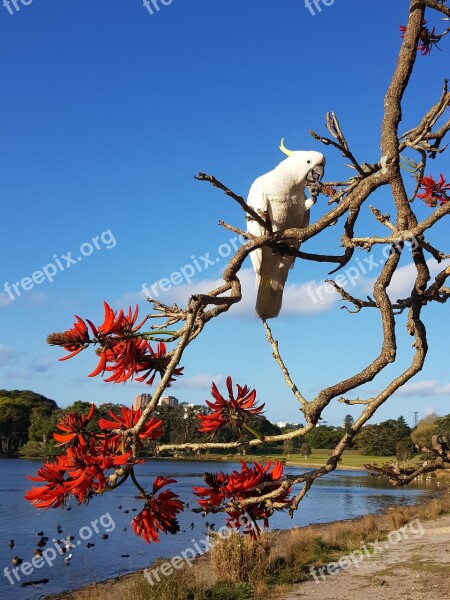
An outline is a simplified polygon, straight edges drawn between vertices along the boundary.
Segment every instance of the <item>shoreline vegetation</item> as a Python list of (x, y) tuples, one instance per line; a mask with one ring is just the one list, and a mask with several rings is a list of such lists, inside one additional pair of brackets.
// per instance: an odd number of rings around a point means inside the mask
[(378, 515), (368, 515), (349, 520), (298, 527), (288, 530), (265, 532), (255, 541), (234, 533), (225, 539), (218, 540), (208, 553), (194, 559), (191, 568), (184, 566), (180, 570), (172, 569), (171, 575), (164, 577), (159, 569), (163, 563), (170, 564), (171, 558), (161, 559), (148, 567), (148, 572), (160, 574), (159, 581), (153, 576), (153, 586), (148, 582), (142, 570), (86, 586), (76, 590), (45, 596), (43, 600), (89, 600), (94, 596), (99, 600), (199, 600), (265, 600), (285, 597), (298, 588), (299, 598), (303, 597), (301, 584), (313, 580), (311, 569), (316, 569), (360, 549), (362, 544), (384, 540), (393, 532), (417, 519), (421, 522), (432, 521), (443, 515), (450, 514), (450, 489), (445, 489), (435, 498), (420, 501), (413, 505), (392, 508)]
[[(204, 461), (240, 463), (242, 460), (248, 463), (255, 461), (280, 461), (287, 466), (311, 468), (321, 467), (329, 457), (328, 450), (319, 450), (314, 450), (308, 457), (293, 453), (287, 454), (248, 454), (244, 455), (240, 454), (226, 454), (228, 455), (199, 453), (193, 454), (180, 454), (172, 456), (154, 456), (151, 460), (197, 461), (201, 462)], [(370, 463), (377, 463), (382, 464), (396, 461), (395, 456), (382, 456), (362, 455), (355, 451), (347, 451), (337, 467), (338, 470), (354, 470), (368, 473), (363, 464)], [(13, 458), (42, 461), (46, 459), (41, 457), (13, 454), (0, 456), (0, 458)]]
[[(318, 449), (312, 451), (310, 455), (306, 457), (294, 453), (285, 455), (275, 454), (255, 454), (237, 455), (200, 454), (169, 456), (157, 456), (152, 458), (152, 460), (194, 461), (207, 461), (239, 463), (242, 460), (248, 463), (255, 461), (280, 461), (287, 467), (310, 468), (312, 469), (322, 467), (329, 457), (329, 451)], [(375, 464), (382, 465), (388, 463), (394, 463), (399, 462), (395, 456), (386, 456), (364, 455), (355, 450), (347, 450), (335, 470), (357, 471), (368, 475), (368, 470), (364, 468), (364, 464)], [(427, 479), (447, 479), (450, 481), (450, 471), (437, 471), (426, 476)], [(400, 466), (408, 466), (414, 464), (414, 460), (400, 462)], [(419, 477), (417, 481), (423, 481), (424, 477)]]
[[(248, 454), (244, 455), (238, 454), (229, 454), (225, 455), (215, 454), (186, 454), (171, 456), (154, 456), (151, 460), (172, 461), (193, 461), (204, 462), (208, 461), (228, 463), (238, 463), (242, 461), (249, 463), (256, 461), (280, 461), (287, 467), (292, 467), (312, 469), (321, 467), (329, 457), (328, 450), (318, 449), (312, 451), (310, 455), (306, 457), (296, 453), (288, 454)], [(395, 456), (384, 456), (364, 455), (355, 450), (347, 450), (335, 470), (357, 471), (364, 474), (368, 474), (368, 470), (364, 468), (364, 464), (380, 465), (398, 462)], [(425, 479), (436, 479), (450, 482), (450, 471), (435, 471), (426, 477), (417, 478), (419, 482)], [(14, 455), (0, 455), (0, 458), (14, 458), (39, 461), (45, 460), (34, 456)], [(400, 466), (408, 466), (413, 464), (414, 460), (399, 462)]]

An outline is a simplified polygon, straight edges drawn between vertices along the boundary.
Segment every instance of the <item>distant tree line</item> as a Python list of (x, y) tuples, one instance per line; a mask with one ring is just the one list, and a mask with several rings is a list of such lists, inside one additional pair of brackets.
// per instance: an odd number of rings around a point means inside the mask
[[(56, 402), (32, 391), (0, 390), (0, 455), (20, 455), (30, 457), (48, 457), (58, 453), (58, 447), (53, 438), (56, 424), (64, 413), (77, 412), (88, 414), (91, 405), (83, 401), (77, 401), (65, 409), (59, 408)], [(443, 418), (433, 414), (422, 419), (414, 430), (410, 428), (402, 416), (396, 420), (390, 419), (378, 424), (366, 425), (355, 438), (353, 447), (363, 455), (382, 456), (396, 456), (398, 460), (405, 461), (422, 452), (425, 447), (430, 446), (432, 435), (443, 434), (450, 437), (450, 414)], [(154, 416), (163, 420), (163, 434), (157, 443), (170, 444), (181, 444), (189, 441), (196, 442), (205, 441), (205, 435), (198, 432), (199, 421), (196, 415), (209, 410), (204, 405), (192, 405), (182, 402), (177, 407), (159, 406)], [(258, 450), (263, 453), (297, 454), (307, 456), (315, 449), (333, 449), (342, 437), (342, 433), (350, 428), (354, 422), (352, 416), (347, 414), (341, 427), (335, 427), (328, 425), (319, 425), (298, 443), (297, 440), (288, 440), (283, 443), (264, 445)], [(249, 424), (260, 435), (276, 435), (289, 430), (289, 426), (282, 429), (271, 423), (263, 416), (257, 415), (252, 417)], [(229, 442), (235, 439), (232, 428), (228, 425), (218, 431), (214, 439), (219, 442)], [(109, 412), (119, 413), (122, 406), (110, 403), (101, 405), (97, 408), (101, 416), (107, 417)]]
[[(396, 420), (392, 419), (376, 424), (364, 426), (355, 438), (352, 447), (362, 455), (381, 456), (395, 456), (400, 461), (408, 461), (416, 455), (421, 455), (427, 447), (431, 446), (432, 435), (443, 434), (450, 438), (450, 415), (443, 417), (433, 414), (422, 419), (414, 429), (410, 428), (402, 415)], [(342, 432), (347, 430), (352, 426), (353, 420), (352, 416), (347, 414), (342, 427), (333, 427), (326, 425), (319, 425), (298, 444), (293, 440), (287, 440), (284, 444), (285, 455), (295, 453), (306, 456), (316, 449), (333, 449), (342, 436)]]
[(44, 435), (50, 438), (56, 422), (54, 416), (58, 409), (56, 402), (31, 391), (23, 391), (15, 390), (9, 391), (0, 389), (0, 453), (7, 454), (16, 452), (31, 439), (38, 439), (42, 441)]
[[(20, 455), (30, 457), (49, 457), (58, 453), (58, 447), (53, 438), (53, 433), (56, 429), (56, 425), (64, 413), (76, 412), (87, 414), (92, 404), (82, 401), (77, 401), (65, 409), (59, 408), (55, 402), (31, 391), (0, 390), (0, 455)], [(208, 409), (204, 406), (181, 403), (177, 407), (159, 406), (154, 416), (163, 420), (163, 434), (157, 443), (172, 444), (180, 444), (188, 440), (205, 441), (205, 434), (198, 433), (199, 421), (196, 415)], [(280, 429), (262, 416), (253, 416), (248, 424), (261, 435), (274, 435), (280, 433)], [(122, 405), (112, 404), (102, 404), (97, 409), (100, 417), (108, 417), (110, 411), (119, 414)], [(235, 440), (231, 427), (227, 425), (219, 431), (215, 439), (222, 442)]]

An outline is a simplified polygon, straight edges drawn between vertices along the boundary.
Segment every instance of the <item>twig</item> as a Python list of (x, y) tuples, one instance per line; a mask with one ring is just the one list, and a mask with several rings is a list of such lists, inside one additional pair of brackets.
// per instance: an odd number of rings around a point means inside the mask
[(271, 330), (266, 320), (262, 319), (262, 322), (266, 332), (266, 337), (268, 341), (272, 347), (273, 351), (273, 356), (275, 360), (279, 366), (282, 372), (286, 382), (289, 388), (291, 389), (295, 396), (304, 409), (308, 406), (308, 402), (301, 393), (298, 389), (294, 382), (293, 382), (288, 370), (283, 361), (280, 354), (279, 349), (278, 342), (273, 338)]
[(243, 197), (236, 194), (219, 181), (213, 176), (201, 172), (194, 178), (200, 181), (207, 181), (217, 188), (222, 190), (227, 195), (235, 200), (248, 215), (255, 221), (261, 225), (264, 229), (270, 233), (272, 232), (272, 228), (271, 223), (260, 215), (246, 203)]

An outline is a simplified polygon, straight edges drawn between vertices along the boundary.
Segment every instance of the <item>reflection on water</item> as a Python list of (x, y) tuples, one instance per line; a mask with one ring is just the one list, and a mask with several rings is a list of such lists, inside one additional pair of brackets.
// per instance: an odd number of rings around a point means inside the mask
[[(23, 494), (31, 485), (24, 475), (34, 474), (41, 462), (12, 459), (0, 459), (0, 600), (36, 600), (46, 593), (73, 589), (82, 585), (146, 567), (158, 557), (173, 556), (204, 537), (206, 531), (205, 520), (215, 522), (217, 530), (225, 520), (221, 514), (205, 518), (188, 510), (180, 518), (181, 532), (178, 536), (162, 535), (160, 543), (148, 545), (135, 537), (129, 529), (130, 523), (141, 503), (136, 499), (133, 486), (128, 482), (114, 492), (95, 499), (87, 506), (79, 507), (73, 506), (71, 511), (51, 510), (40, 513), (23, 499)], [(434, 487), (416, 483), (405, 489), (392, 488), (385, 481), (352, 471), (335, 471), (315, 483), (292, 521), (285, 513), (276, 513), (271, 520), (271, 528), (288, 528), (299, 525), (345, 519), (376, 512), (397, 504), (411, 503), (420, 494), (435, 492)], [(72, 535), (78, 540), (80, 530), (108, 512), (116, 527), (103, 540), (102, 535), (105, 531), (98, 524), (99, 534), (94, 533), (89, 542), (96, 545), (87, 548), (87, 539), (71, 550), (72, 560), (66, 564), (61, 556), (57, 556), (53, 567), (45, 566), (26, 578), (19, 570), (23, 581), (48, 578), (49, 582), (36, 589), (19, 587), (19, 582), (12, 586), (3, 575), (5, 566), (12, 570), (11, 559), (16, 555), (31, 562), (38, 538), (35, 533), (43, 531), (50, 541)], [(147, 462), (139, 467), (141, 481), (148, 486), (156, 474), (175, 477), (179, 484), (171, 486), (192, 508), (195, 504), (191, 486), (201, 484), (201, 474), (206, 471), (232, 470), (236, 465), (220, 462), (167, 461)], [(304, 472), (305, 469), (290, 467), (286, 470), (294, 474)], [(7, 546), (10, 539), (14, 539), (14, 546), (12, 550)], [(62, 534), (57, 533), (57, 524), (61, 524)], [(194, 529), (189, 528), (194, 521)]]

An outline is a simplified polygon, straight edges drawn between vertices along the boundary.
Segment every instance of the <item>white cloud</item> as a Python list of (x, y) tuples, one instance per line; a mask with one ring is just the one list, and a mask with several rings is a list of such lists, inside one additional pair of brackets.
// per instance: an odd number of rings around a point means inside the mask
[[(341, 301), (341, 297), (331, 286), (315, 280), (310, 280), (303, 283), (288, 283), (285, 288), (283, 300), (283, 307), (279, 318), (299, 315), (310, 315), (323, 313), (331, 310)], [(342, 284), (345, 289), (354, 295), (363, 297), (373, 294), (373, 288), (376, 278), (363, 273), (365, 269), (379, 274), (382, 264), (379, 259), (367, 259), (368, 262), (354, 261), (341, 271), (334, 275), (334, 279), (340, 284), (339, 275), (346, 278), (347, 282)], [(166, 304), (171, 304), (175, 303), (182, 308), (187, 305), (188, 298), (194, 294), (206, 293), (224, 284), (223, 279), (203, 279), (176, 286), (172, 285), (167, 292), (162, 292), (160, 288), (156, 286), (151, 293), (155, 292), (154, 298)], [(230, 314), (244, 318), (253, 318), (256, 298), (255, 276), (252, 268), (240, 270), (239, 276), (242, 286), (242, 300), (230, 309)], [(400, 298), (408, 297), (413, 286), (416, 272), (416, 266), (412, 263), (401, 267), (397, 270), (388, 289), (389, 295), (394, 302)], [(141, 305), (147, 299), (144, 291), (124, 293), (114, 305), (120, 307), (137, 304)], [(439, 263), (433, 258), (426, 261), (433, 279), (440, 271), (450, 264), (450, 260)]]
[(212, 375), (207, 373), (196, 375), (188, 379), (179, 379), (176, 383), (172, 384), (173, 387), (185, 389), (202, 390), (210, 390), (213, 381), (218, 386), (224, 379), (224, 375), (220, 374), (216, 375)]
[(420, 396), (424, 397), (442, 395), (450, 395), (450, 384), (441, 384), (435, 380), (424, 380), (411, 383), (408, 383), (401, 387), (396, 393), (397, 396)]
[(424, 412), (424, 417), (437, 415), (440, 408), (441, 407), (432, 406), (430, 407), (428, 407)]
[[(288, 283), (285, 288), (283, 302), (283, 306), (280, 318), (298, 315), (310, 315), (323, 313), (332, 310), (341, 300), (341, 296), (330, 286), (315, 280), (311, 280), (301, 283)], [(376, 278), (363, 273), (365, 269), (378, 274), (383, 265), (379, 259), (367, 259), (368, 262), (354, 261), (335, 275), (334, 279), (353, 295), (363, 297), (373, 294), (373, 288)], [(205, 293), (222, 285), (224, 280), (218, 279), (203, 279), (176, 286), (171, 286), (167, 292), (162, 292), (159, 287), (155, 287), (153, 291), (156, 299), (166, 304), (176, 304), (181, 307), (186, 306), (189, 297), (198, 293)], [(239, 275), (242, 285), (242, 300), (230, 309), (230, 314), (244, 318), (253, 318), (256, 298), (255, 276), (251, 267), (240, 271)], [(416, 272), (415, 265), (412, 263), (401, 267), (397, 270), (388, 289), (389, 295), (393, 301), (402, 298), (408, 297), (413, 286)], [(138, 303), (142, 305), (146, 298), (145, 291), (124, 293), (117, 302), (116, 306), (126, 306)], [(444, 268), (450, 264), (450, 260), (439, 263), (433, 257), (427, 261), (432, 279)], [(346, 278), (347, 282), (343, 283), (339, 280), (339, 276)]]
[(130, 306), (134, 308), (137, 303), (141, 309), (143, 303), (144, 304), (147, 303), (145, 293), (142, 291), (138, 292), (127, 292), (121, 295), (116, 301), (108, 302), (113, 309), (117, 310), (121, 308), (126, 309)]
[[(329, 311), (341, 298), (333, 289), (329, 288), (330, 294), (326, 290), (324, 284), (313, 280), (302, 283), (288, 283), (284, 292), (282, 311), (280, 317), (321, 313)], [(178, 286), (172, 286), (170, 290), (154, 298), (168, 305), (175, 303), (181, 307), (185, 307), (190, 296), (197, 294), (206, 293), (222, 285), (224, 280), (218, 278), (213, 280), (205, 279)], [(239, 276), (242, 286), (242, 300), (230, 309), (230, 314), (244, 318), (254, 318), (254, 309), (256, 298), (255, 276), (252, 268), (240, 270)], [(141, 292), (130, 292), (121, 296), (116, 305), (125, 306), (140, 303), (145, 300), (145, 294)]]
[(6, 376), (9, 380), (14, 381), (30, 381), (33, 379), (33, 375), (26, 369), (16, 369), (6, 372)]
[(53, 369), (57, 363), (54, 358), (40, 358), (33, 360), (30, 366), (30, 369), (33, 373), (40, 374), (46, 373)]
[(12, 300), (11, 299), (8, 295), (4, 293), (0, 293), (0, 308), (2, 308), (10, 304), (11, 304)]
[(44, 375), (51, 376), (51, 372), (56, 364), (55, 359), (49, 357), (35, 356), (17, 350), (13, 348), (0, 345), (0, 367), (10, 367), (10, 369), (4, 373), (4, 376), (13, 381), (28, 381), (32, 380), (39, 375)]
[(313, 314), (325, 312), (332, 309), (341, 299), (340, 295), (332, 288), (314, 280), (299, 284), (291, 284), (287, 286), (284, 294), (282, 311), (286, 315), (309, 314)]
[(13, 348), (0, 345), (0, 368), (7, 365), (16, 364), (18, 361), (18, 355), (17, 351)]
[[(408, 297), (412, 290), (417, 272), (414, 263), (399, 267), (394, 276), (388, 290), (390, 298), (394, 301), (398, 299)], [(374, 284), (377, 278), (369, 278), (361, 277), (357, 282), (358, 289), (361, 294), (372, 294)], [(450, 261), (446, 260), (438, 263), (433, 257), (426, 262), (430, 271), (430, 276), (433, 278), (443, 269), (450, 265)]]

